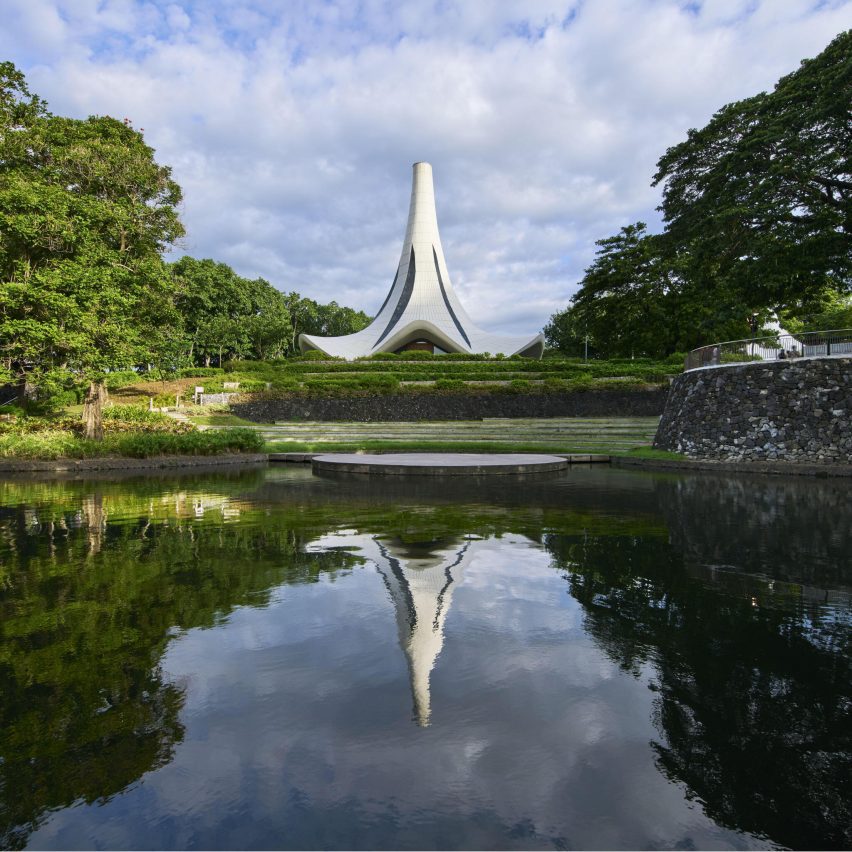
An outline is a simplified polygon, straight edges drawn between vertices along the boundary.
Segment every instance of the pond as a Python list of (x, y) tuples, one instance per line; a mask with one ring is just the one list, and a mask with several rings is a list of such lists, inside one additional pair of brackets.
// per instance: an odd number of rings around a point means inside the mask
[(0, 481), (0, 845), (13, 848), (216, 849), (848, 848), (852, 842), (850, 767), (852, 720), (852, 496), (846, 480), (652, 473), (593, 467), (533, 478), (320, 478), (299, 466), (214, 473), (58, 482)]

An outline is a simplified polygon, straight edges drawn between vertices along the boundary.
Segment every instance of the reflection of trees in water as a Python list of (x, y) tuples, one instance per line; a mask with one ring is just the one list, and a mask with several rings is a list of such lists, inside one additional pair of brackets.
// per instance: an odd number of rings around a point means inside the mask
[(709, 565), (728, 566), (809, 585), (852, 584), (852, 491), (845, 480), (819, 480), (808, 477), (786, 478), (772, 476), (722, 477), (708, 475), (657, 479), (656, 494), (673, 542), (688, 561)]
[(266, 603), (271, 588), (283, 582), (310, 582), (322, 571), (348, 567), (356, 561), (346, 553), (303, 554), (301, 533), (278, 525), (197, 523), (175, 511), (130, 517), (122, 511), (118, 523), (108, 522), (117, 505), (96, 492), (82, 497), (74, 508), (18, 506), (0, 513), (0, 561), (5, 576), (0, 595), (0, 846), (19, 849), (48, 811), (80, 801), (93, 802), (110, 797), (169, 760), (183, 733), (179, 718), (183, 697), (179, 687), (165, 680), (158, 664), (174, 631), (215, 624), (237, 605)]
[(673, 780), (683, 782), (715, 821), (797, 848), (847, 848), (852, 841), (849, 764), (852, 747), (852, 678), (849, 613), (824, 610), (800, 597), (772, 598), (766, 578), (752, 578), (751, 586), (719, 587), (683, 570), (683, 554), (662, 541), (652, 539), (552, 536), (545, 541), (558, 566), (566, 569), (571, 592), (587, 612), (586, 627), (600, 645), (623, 669), (637, 673), (643, 663), (651, 662), (657, 673), (656, 721), (664, 742), (655, 744), (660, 769)]
[(157, 665), (174, 630), (213, 625), (238, 605), (263, 605), (275, 585), (313, 580), (323, 571), (349, 567), (361, 558), (337, 549), (305, 554), (305, 543), (344, 527), (406, 542), (460, 542), (469, 532), (487, 537), (511, 531), (545, 543), (587, 613), (586, 626), (599, 644), (629, 672), (651, 663), (658, 671), (656, 711), (662, 742), (656, 745), (660, 769), (689, 788), (716, 821), (798, 847), (850, 845), (849, 783), (843, 773), (850, 749), (849, 626), (836, 622), (794, 583), (833, 585), (849, 579), (849, 497), (836, 483), (684, 477), (651, 478), (610, 471), (608, 492), (582, 474), (530, 483), (425, 484), (412, 496), (400, 482), (371, 484), (303, 483), (294, 475), (185, 478), (135, 483), (0, 485), (0, 843), (19, 847), (49, 809), (110, 797), (169, 759), (181, 737), (179, 688), (165, 680)]

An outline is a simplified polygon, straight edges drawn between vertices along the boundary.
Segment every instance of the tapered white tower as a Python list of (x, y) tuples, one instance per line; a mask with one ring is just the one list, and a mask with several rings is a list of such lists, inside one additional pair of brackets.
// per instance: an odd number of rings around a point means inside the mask
[(477, 327), (465, 311), (454, 292), (444, 257), (438, 229), (431, 166), (422, 162), (413, 165), (413, 182), (408, 220), (400, 260), (389, 293), (374, 320), (368, 327), (354, 334), (336, 337), (320, 337), (304, 334), (298, 338), (302, 352), (315, 349), (332, 356), (350, 359), (407, 348), (433, 349), (445, 352), (511, 354), (541, 357), (544, 341), (542, 334), (530, 338), (492, 334)]

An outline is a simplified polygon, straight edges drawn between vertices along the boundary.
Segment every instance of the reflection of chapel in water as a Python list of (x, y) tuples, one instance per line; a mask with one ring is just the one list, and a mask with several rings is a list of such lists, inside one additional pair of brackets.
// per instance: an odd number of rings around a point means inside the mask
[(330, 546), (357, 547), (362, 557), (376, 565), (394, 605), (400, 645), (407, 659), (416, 721), (421, 727), (429, 726), (431, 712), (430, 677), (443, 645), (445, 620), (449, 611), (455, 586), (461, 581), (464, 571), (472, 556), (478, 540), (406, 543), (397, 538), (387, 539), (347, 534), (336, 536), (326, 536), (311, 546), (311, 550), (326, 548)]
[(436, 547), (435, 543), (407, 545), (396, 540), (376, 541), (380, 556), (372, 557), (385, 583), (395, 607), (399, 641), (408, 663), (415, 715), (419, 725), (428, 726), (430, 719), (430, 675), (443, 645), (445, 619), (450, 607), (455, 584), (460, 581), (472, 551), (472, 541), (466, 541), (461, 545)]

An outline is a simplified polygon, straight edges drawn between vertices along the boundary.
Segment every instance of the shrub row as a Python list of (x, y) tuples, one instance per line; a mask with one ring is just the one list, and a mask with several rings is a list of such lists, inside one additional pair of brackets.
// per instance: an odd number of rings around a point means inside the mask
[(332, 389), (336, 388), (351, 389), (384, 390), (392, 390), (399, 387), (400, 381), (397, 376), (390, 374), (381, 374), (377, 375), (366, 375), (350, 377), (341, 377), (314, 379), (306, 379), (303, 386), (308, 389)]
[[(261, 374), (266, 381), (322, 380), (340, 377), (359, 377), (373, 375), (394, 376), (400, 381), (417, 381), (456, 378), (465, 381), (510, 380), (514, 378), (538, 379), (553, 376), (569, 379), (581, 374), (604, 377), (637, 377), (649, 381), (661, 381), (676, 372), (660, 363), (568, 362), (536, 362), (528, 364), (512, 363), (480, 365), (467, 363), (415, 364), (387, 364), (360, 362), (342, 362), (333, 364), (315, 365), (290, 365), (285, 368), (267, 367), (266, 372)], [(259, 375), (258, 371), (248, 375)]]
[(398, 355), (394, 353), (380, 353), (373, 356), (352, 361), (304, 356), (286, 359), (275, 359), (268, 361), (227, 361), (223, 368), (228, 373), (239, 372), (318, 372), (317, 367), (322, 365), (320, 372), (330, 372), (340, 370), (360, 371), (373, 369), (392, 370), (396, 368), (417, 370), (452, 369), (467, 364), (483, 370), (500, 369), (523, 371), (549, 371), (563, 366), (611, 369), (616, 366), (641, 368), (646, 367), (666, 368), (666, 372), (678, 372), (683, 369), (684, 354), (676, 353), (664, 359), (636, 358), (593, 359), (588, 361), (578, 358), (556, 357), (539, 360), (513, 356), (508, 358), (456, 353), (437, 356), (423, 352), (411, 352)]
[(554, 393), (593, 389), (628, 389), (659, 385), (634, 377), (614, 379), (603, 379), (587, 376), (578, 377), (571, 380), (550, 379), (537, 383), (524, 379), (516, 379), (501, 385), (483, 385), (469, 384), (459, 379), (442, 378), (429, 385), (401, 385), (390, 376), (382, 383), (373, 382), (334, 380), (310, 380), (301, 385), (288, 388), (273, 388), (266, 392), (258, 394), (258, 398), (307, 397), (315, 396), (332, 397), (366, 396), (391, 393), (411, 395), (420, 394), (441, 394), (452, 393), (481, 395), (508, 393)]
[[(132, 433), (140, 432), (182, 434), (196, 430), (192, 424), (178, 421), (159, 412), (149, 411), (145, 406), (124, 404), (107, 407), (103, 414), (105, 434)], [(80, 418), (68, 417), (34, 417), (22, 415), (16, 417), (6, 418), (0, 421), (0, 435), (16, 436), (37, 434), (60, 431), (79, 436), (83, 434), (84, 424)]]
[[(426, 381), (434, 381), (442, 379), (449, 379), (467, 382), (501, 382), (514, 380), (543, 381), (558, 380), (573, 381), (585, 378), (615, 379), (620, 378), (638, 379), (649, 382), (661, 382), (666, 380), (669, 374), (653, 370), (623, 372), (619, 375), (614, 375), (612, 370), (595, 373), (583, 370), (573, 370), (547, 373), (533, 372), (454, 372), (440, 373), (433, 371), (420, 373), (404, 372), (393, 372), (377, 374), (348, 372), (336, 373), (309, 373), (298, 379), (303, 382), (314, 380), (354, 380), (375, 375), (385, 377), (389, 376), (401, 382)], [(297, 381), (294, 377), (291, 382)]]
[[(239, 392), (252, 392), (265, 390), (268, 382), (263, 379), (247, 379), (239, 378)], [(219, 379), (212, 382), (205, 382), (202, 384), (205, 393), (220, 393), (226, 391), (224, 385), (225, 379)]]
[(257, 432), (250, 429), (227, 429), (200, 432), (196, 431), (185, 434), (152, 434), (140, 433), (117, 437), (114, 444), (118, 454), (133, 457), (148, 457), (158, 455), (212, 455), (227, 452), (259, 452), (263, 450), (264, 438)]
[(161, 412), (153, 411), (142, 405), (126, 404), (115, 404), (104, 409), (103, 415), (105, 423), (114, 422), (124, 422), (130, 424), (144, 424), (149, 425), (154, 424), (158, 425), (177, 422)]
[(171, 433), (151, 433), (107, 434), (103, 441), (93, 441), (84, 439), (67, 430), (55, 429), (29, 434), (0, 434), (0, 457), (29, 459), (88, 458), (108, 456), (117, 456), (143, 458), (161, 455), (188, 455), (205, 456), (223, 453), (260, 452), (263, 448), (263, 439), (258, 432), (248, 429), (234, 429), (177, 434)]

